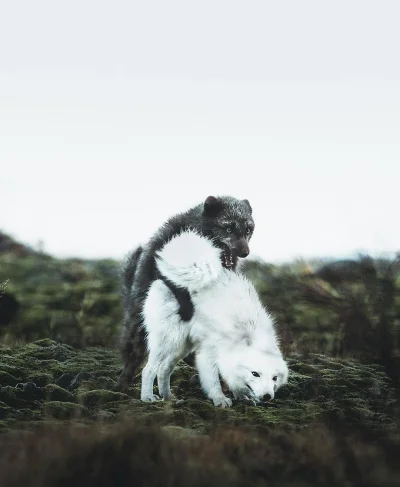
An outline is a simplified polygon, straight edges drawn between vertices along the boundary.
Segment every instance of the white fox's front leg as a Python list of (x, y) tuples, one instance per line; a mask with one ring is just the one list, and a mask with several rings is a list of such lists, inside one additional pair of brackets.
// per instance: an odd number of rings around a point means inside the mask
[(218, 369), (215, 362), (210, 353), (201, 350), (196, 353), (196, 364), (199, 374), (201, 386), (206, 395), (213, 401), (214, 405), (224, 408), (232, 406), (232, 401), (227, 397), (223, 393), (220, 382)]

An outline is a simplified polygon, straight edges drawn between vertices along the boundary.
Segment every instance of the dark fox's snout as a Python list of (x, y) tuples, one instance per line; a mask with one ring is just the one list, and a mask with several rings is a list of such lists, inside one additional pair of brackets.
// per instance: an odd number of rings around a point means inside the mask
[(238, 257), (243, 258), (247, 257), (249, 255), (250, 251), (248, 243), (244, 240), (239, 240), (236, 245), (235, 248)]

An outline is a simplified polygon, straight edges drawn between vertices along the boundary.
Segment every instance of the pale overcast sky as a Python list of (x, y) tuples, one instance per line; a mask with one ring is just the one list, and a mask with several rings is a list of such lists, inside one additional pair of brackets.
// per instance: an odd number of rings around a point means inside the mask
[(400, 249), (399, 201), (400, 165), (400, 2), (396, 1), (215, 1), (63, 1), (5, 1), (0, 12), (0, 229), (29, 244), (44, 240), (45, 250), (59, 256), (120, 257), (149, 236), (164, 220), (213, 194), (227, 194), (251, 200), (257, 227), (251, 245), (252, 255), (271, 261), (303, 257), (347, 254), (360, 250), (377, 253)]

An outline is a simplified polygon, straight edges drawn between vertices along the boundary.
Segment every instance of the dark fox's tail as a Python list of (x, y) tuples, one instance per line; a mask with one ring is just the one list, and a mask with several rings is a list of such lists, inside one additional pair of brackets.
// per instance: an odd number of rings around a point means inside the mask
[(134, 277), (137, 267), (138, 262), (143, 250), (142, 246), (138, 246), (134, 251), (127, 255), (121, 267), (120, 280), (121, 295), (124, 306), (126, 308), (131, 292)]
[(127, 255), (121, 267), (120, 278), (120, 285), (122, 302), (124, 309), (123, 325), (119, 339), (119, 348), (123, 359), (125, 363), (124, 367), (115, 387), (115, 391), (126, 392), (132, 379), (137, 373), (139, 368), (142, 363), (145, 356), (145, 338), (141, 329), (139, 317), (136, 312), (132, 315), (130, 308), (131, 304), (132, 287), (139, 260), (144, 249), (139, 245), (134, 251)]

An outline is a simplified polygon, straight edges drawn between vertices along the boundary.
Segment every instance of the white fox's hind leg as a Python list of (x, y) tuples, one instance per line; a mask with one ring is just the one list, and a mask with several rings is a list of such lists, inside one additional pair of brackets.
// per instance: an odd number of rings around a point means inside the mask
[(202, 388), (205, 393), (213, 402), (215, 406), (224, 408), (232, 406), (232, 401), (224, 395), (220, 383), (218, 369), (211, 355), (203, 350), (199, 350), (196, 355), (196, 365), (199, 373), (199, 377)]
[(159, 394), (165, 400), (172, 400), (173, 396), (170, 389), (170, 376), (178, 360), (187, 354), (187, 348), (190, 347), (189, 338), (190, 324), (181, 322), (178, 303), (173, 294), (162, 281), (158, 280), (151, 285), (143, 310), (149, 354), (149, 361), (142, 373), (142, 383), (141, 400), (153, 401), (159, 399), (153, 394), (154, 378), (158, 378)]
[(158, 382), (158, 386), (159, 392), (162, 398), (167, 401), (171, 401), (175, 400), (175, 396), (172, 393), (170, 387), (170, 379), (173, 371), (176, 365), (181, 358), (187, 354), (181, 353), (175, 353), (174, 355), (170, 355), (164, 359), (160, 365), (157, 377)]
[(141, 398), (142, 401), (149, 402), (153, 402), (159, 400), (161, 398), (153, 393), (154, 381), (156, 377), (158, 365), (153, 354), (150, 354), (148, 361), (145, 367), (142, 372)]
[(152, 342), (150, 348), (149, 360), (142, 373), (142, 379), (141, 400), (150, 402), (160, 400), (158, 396), (153, 394), (154, 381), (157, 376), (158, 388), (161, 398), (167, 401), (171, 401), (175, 399), (170, 388), (170, 377), (178, 361), (190, 351), (185, 344), (184, 339), (172, 341), (165, 338), (160, 342), (162, 345), (157, 342)]

